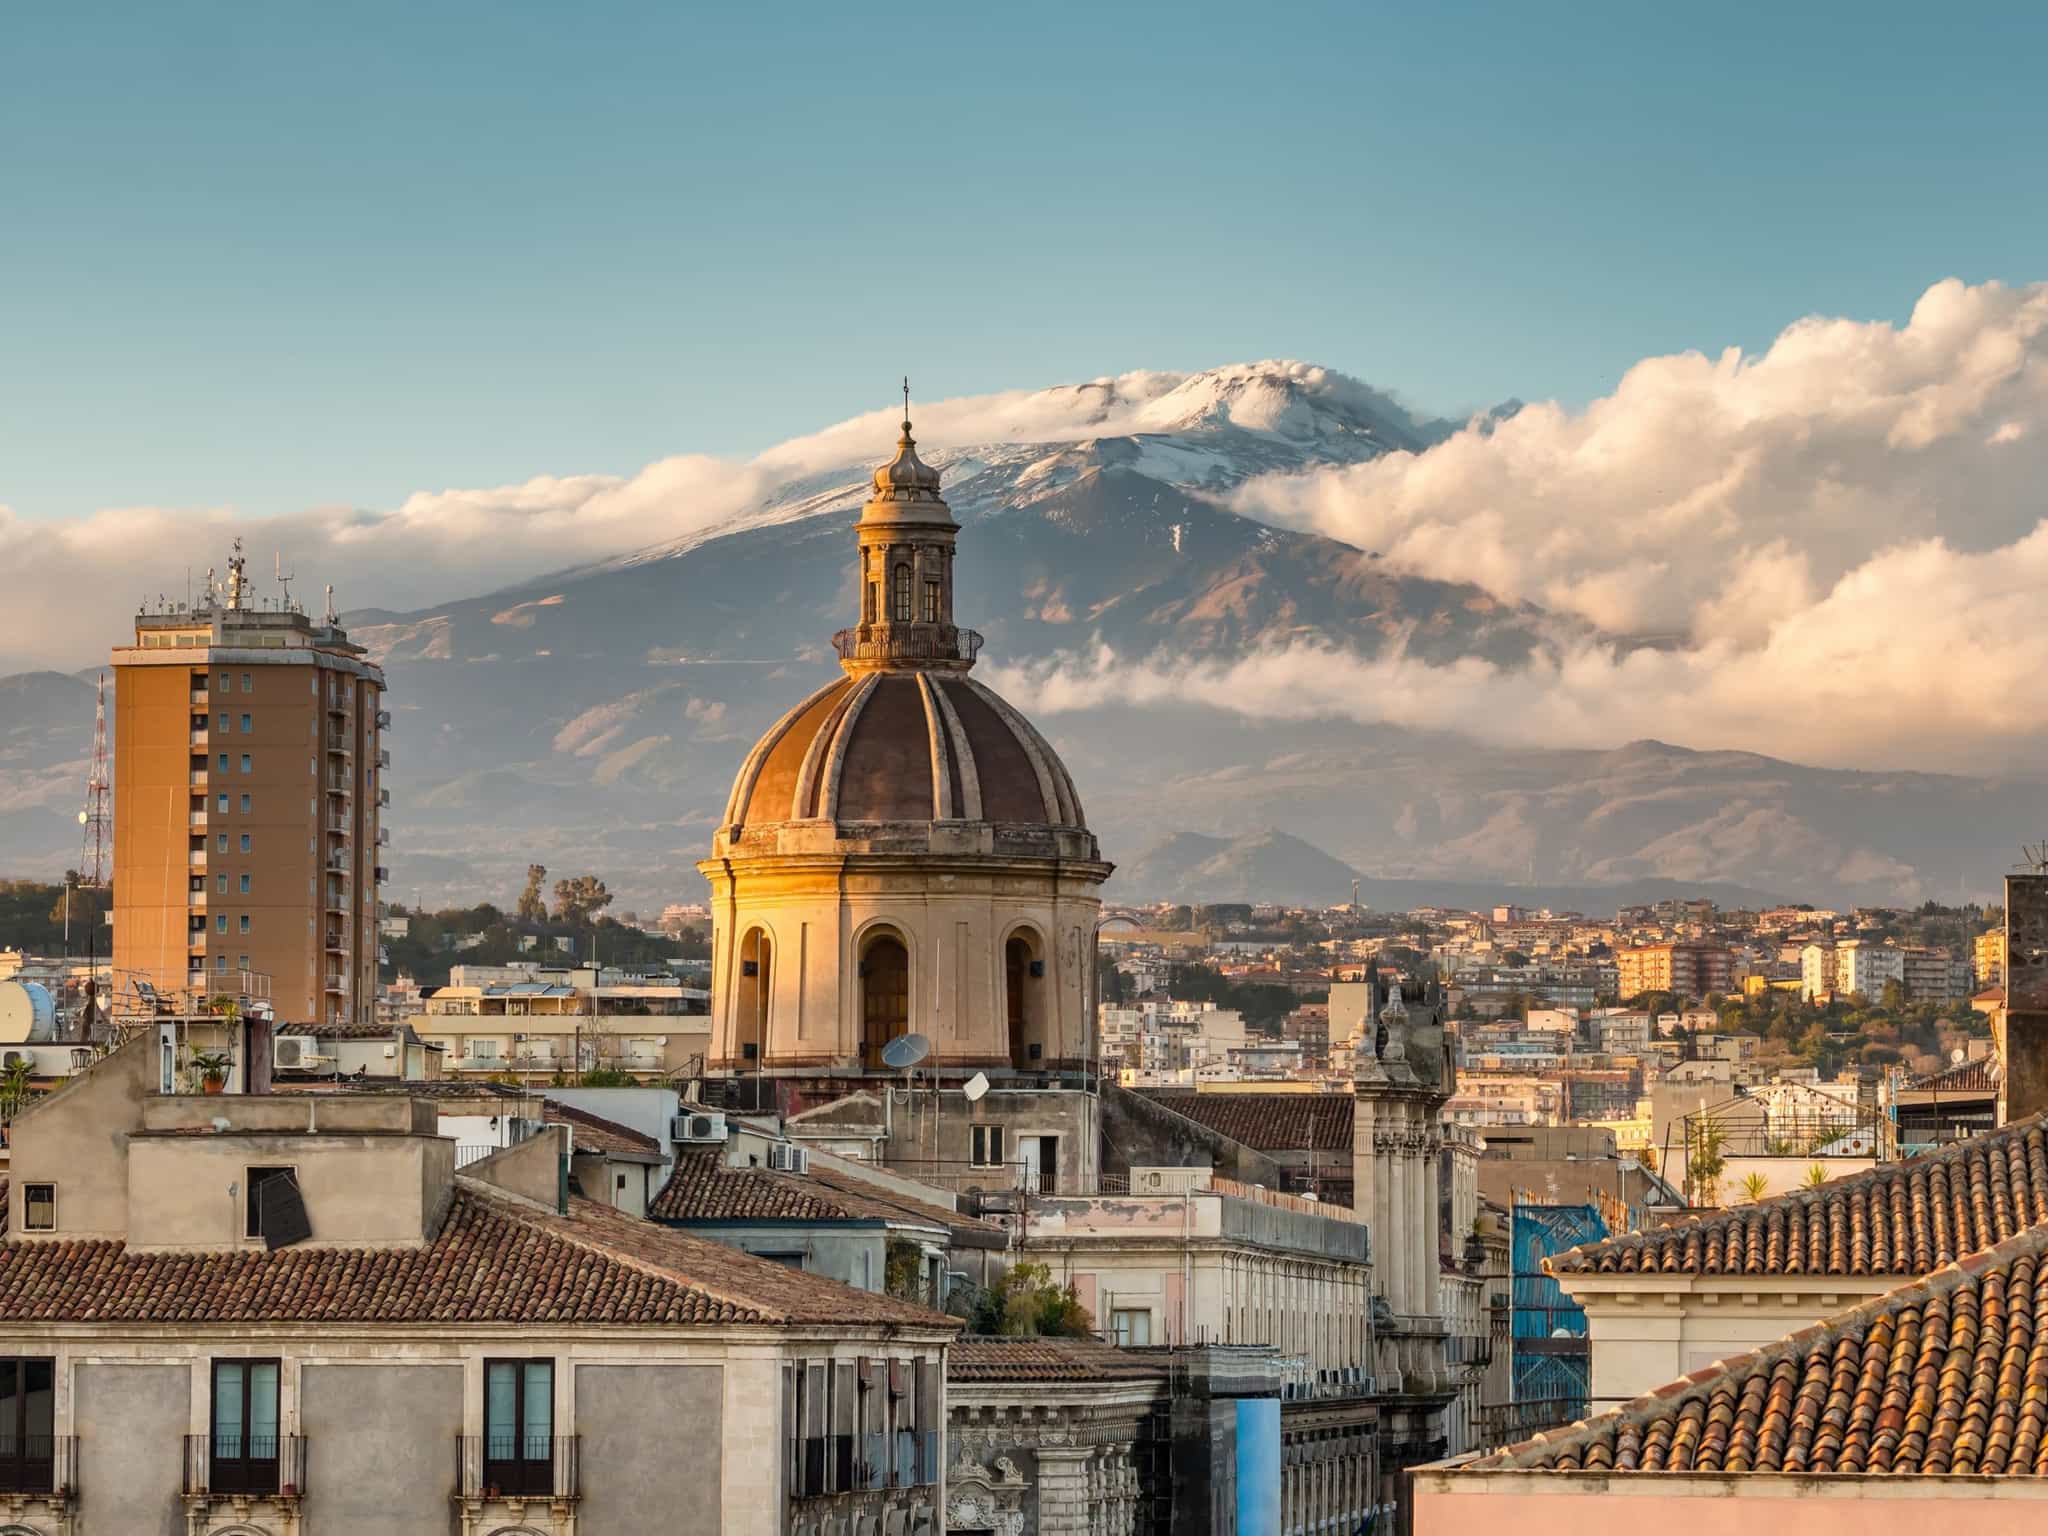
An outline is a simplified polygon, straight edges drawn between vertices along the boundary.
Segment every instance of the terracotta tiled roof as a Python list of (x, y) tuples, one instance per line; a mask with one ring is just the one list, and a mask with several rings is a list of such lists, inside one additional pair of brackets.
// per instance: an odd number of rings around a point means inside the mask
[(1551, 1273), (1628, 1273), (1921, 1275), (2048, 1220), (2048, 1117), (2037, 1117), (1995, 1130), (1943, 1150), (1875, 1168), (1823, 1186), (1576, 1248), (1545, 1261)]
[(661, 1161), (661, 1147), (654, 1139), (628, 1127), (564, 1103), (549, 1099), (543, 1105), (543, 1118), (546, 1123), (569, 1125), (572, 1129), (572, 1139), (575, 1149), (640, 1160)]
[(762, 1168), (726, 1166), (721, 1148), (711, 1147), (681, 1153), (669, 1180), (650, 1205), (649, 1216), (666, 1221), (883, 1221), (920, 1224), (945, 1229), (960, 1237), (1002, 1241), (1002, 1228), (814, 1163), (807, 1175), (786, 1174)]
[(1756, 1352), (1708, 1368), (1601, 1417), (1501, 1452), (1474, 1465), (1561, 1471), (1855, 1473), (2048, 1475), (2048, 1226), (2041, 1226)]
[(1166, 1090), (1138, 1090), (1155, 1103), (1258, 1151), (1348, 1151), (1353, 1147), (1354, 1101), (1349, 1094), (1321, 1093), (1208, 1093)]
[[(453, 1202), (433, 1240), (415, 1249), (374, 1249), (301, 1245), (270, 1252), (132, 1253), (115, 1240), (16, 1240), (0, 1243), (0, 1322), (302, 1322), (440, 1324), (469, 1322), (704, 1325), (880, 1322), (945, 1327), (954, 1321), (911, 1304), (837, 1284), (578, 1199), (565, 1217), (461, 1178)], [(0, 1220), (4, 1220), (5, 1188), (0, 1184)]]
[(1130, 1353), (1093, 1339), (999, 1338), (963, 1336), (949, 1349), (947, 1379), (955, 1383), (993, 1383), (1013, 1381), (1088, 1382), (1159, 1379), (1167, 1375), (1164, 1364), (1149, 1357)]

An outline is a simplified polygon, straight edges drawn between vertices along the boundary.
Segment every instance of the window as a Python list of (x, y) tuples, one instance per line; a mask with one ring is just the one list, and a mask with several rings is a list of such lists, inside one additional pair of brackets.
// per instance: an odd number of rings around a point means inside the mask
[(245, 1236), (251, 1238), (266, 1237), (270, 1226), (277, 1226), (281, 1204), (296, 1204), (302, 1214), (304, 1205), (297, 1199), (298, 1189), (294, 1168), (280, 1167), (248, 1167), (245, 1185)]
[(228, 812), (229, 808), (230, 798), (228, 794), (223, 793), (218, 796), (217, 808), (219, 813), (224, 814)]
[(509, 1496), (553, 1493), (552, 1360), (535, 1360), (486, 1360), (485, 1367), (484, 1440), (484, 1482)]
[(240, 770), (244, 775), (252, 771), (252, 760), (251, 755), (247, 753), (243, 753), (240, 757)]
[(278, 1391), (279, 1363), (275, 1360), (216, 1360), (213, 1364), (210, 1439), (210, 1492), (233, 1494), (261, 1494), (277, 1492), (279, 1446)]
[(862, 623), (871, 624), (876, 622), (878, 615), (880, 584), (876, 582), (865, 583), (863, 602)]
[(912, 574), (908, 564), (899, 564), (895, 569), (895, 584), (892, 608), (892, 618), (900, 622), (908, 622), (912, 617)]
[(226, 832), (221, 833), (216, 841), (216, 846), (220, 852), (225, 853), (228, 851), (228, 836)]
[(240, 716), (240, 729), (243, 734), (252, 734), (252, 718), (250, 714), (245, 713)]
[(216, 931), (224, 935), (228, 930), (228, 917), (226, 913), (217, 914), (216, 923)]
[(253, 692), (253, 675), (245, 671), (241, 676), (242, 691), (246, 694)]
[(224, 734), (231, 732), (231, 716), (223, 711), (218, 718), (218, 730)]
[(1113, 1309), (1111, 1313), (1111, 1326), (1115, 1344), (1119, 1347), (1148, 1346), (1151, 1342), (1151, 1313), (1149, 1309)]
[(971, 1153), (973, 1165), (979, 1167), (997, 1167), (1003, 1164), (1003, 1127), (994, 1125), (978, 1125), (971, 1128)]
[(218, 755), (218, 771), (223, 774), (229, 773), (231, 766), (231, 756), (225, 752)]
[(244, 853), (248, 853), (252, 851), (252, 839), (251, 834), (247, 833), (240, 834), (240, 851)]
[(223, 895), (228, 894), (228, 876), (224, 873), (216, 875), (216, 892)]
[(241, 970), (248, 970), (250, 958), (248, 954), (243, 954), (238, 957), (238, 964)]
[(228, 968), (228, 957), (225, 953), (215, 956), (215, 967), (218, 972), (226, 972)]
[(24, 1187), (25, 1206), (24, 1215), (24, 1231), (52, 1231), (56, 1229), (56, 1196), (54, 1183), (28, 1183)]
[(246, 792), (242, 792), (239, 799), (239, 811), (244, 814), (249, 814), (252, 809), (252, 796)]
[(246, 935), (251, 932), (251, 919), (249, 915), (242, 913), (239, 917), (239, 932)]
[(226, 693), (232, 690), (231, 674), (224, 672), (219, 675), (219, 692)]
[(244, 873), (239, 876), (239, 890), (241, 894), (250, 894), (252, 875)]
[(0, 1493), (48, 1493), (55, 1488), (54, 1393), (54, 1361), (47, 1357), (0, 1358)]
[(500, 1044), (499, 1040), (478, 1038), (468, 1041), (468, 1053), (473, 1059), (486, 1060), (498, 1059)]
[(927, 580), (924, 585), (924, 623), (938, 623), (940, 619), (940, 584), (936, 581)]

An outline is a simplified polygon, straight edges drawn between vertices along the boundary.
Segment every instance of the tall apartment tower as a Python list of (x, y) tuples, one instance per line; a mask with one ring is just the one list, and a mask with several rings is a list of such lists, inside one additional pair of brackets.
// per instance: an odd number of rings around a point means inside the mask
[(376, 918), (386, 772), (384, 677), (329, 615), (317, 622), (287, 598), (253, 602), (238, 541), (225, 580), (192, 605), (166, 604), (136, 616), (133, 645), (115, 647), (114, 981), (123, 995), (142, 982), (164, 995), (268, 997), (278, 1024), (371, 1021), (376, 987)]

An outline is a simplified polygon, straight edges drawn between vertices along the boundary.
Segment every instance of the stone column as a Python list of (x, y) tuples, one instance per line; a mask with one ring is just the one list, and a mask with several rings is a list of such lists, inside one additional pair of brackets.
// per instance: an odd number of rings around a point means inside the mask
[(1089, 1466), (1093, 1453), (1092, 1448), (1081, 1446), (1041, 1446), (1034, 1448), (1037, 1467), (1038, 1524), (1041, 1531), (1084, 1532), (1088, 1530), (1093, 1504), (1090, 1494)]

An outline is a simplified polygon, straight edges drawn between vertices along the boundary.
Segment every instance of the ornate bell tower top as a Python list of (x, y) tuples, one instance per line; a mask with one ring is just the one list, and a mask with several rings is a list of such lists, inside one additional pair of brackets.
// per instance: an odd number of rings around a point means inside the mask
[(910, 422), (908, 380), (904, 384), (905, 415), (895, 457), (873, 472), (873, 492), (856, 524), (859, 623), (834, 637), (843, 668), (853, 674), (886, 670), (970, 670), (982, 640), (976, 632), (956, 627), (953, 614), (955, 541), (960, 528), (940, 492), (940, 472), (919, 459)]

